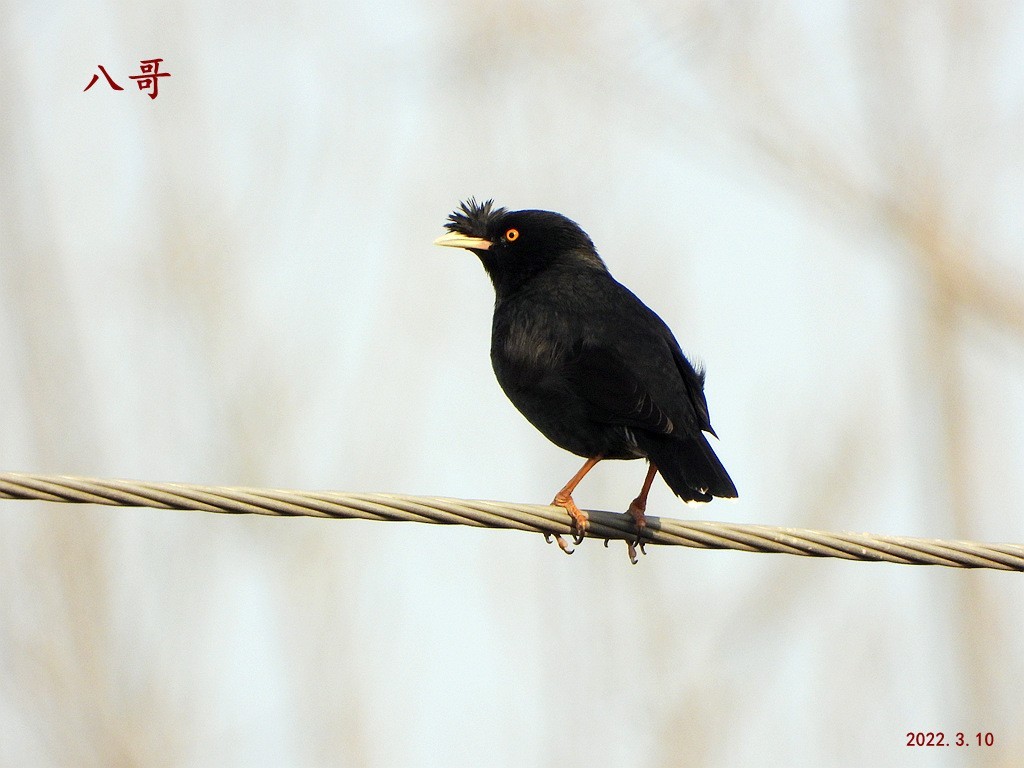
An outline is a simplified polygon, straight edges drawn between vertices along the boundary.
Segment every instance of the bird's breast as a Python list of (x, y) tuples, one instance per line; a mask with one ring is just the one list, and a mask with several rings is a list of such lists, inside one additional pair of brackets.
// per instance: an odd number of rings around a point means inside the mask
[(562, 355), (562, 345), (556, 340), (547, 335), (522, 326), (514, 326), (492, 342), (492, 362), (506, 370), (531, 378), (540, 377), (557, 365)]
[(496, 307), (492, 326), (491, 357), (495, 372), (504, 390), (541, 385), (561, 368), (575, 337), (556, 308), (546, 307), (540, 302), (528, 307), (515, 303)]
[(595, 423), (591, 416), (588, 400), (580, 390), (578, 371), (574, 371), (573, 363), (585, 341), (586, 325), (574, 321), (565, 308), (534, 300), (528, 307), (507, 305), (496, 307), (492, 332), (491, 359), (497, 381), (509, 399), (528, 420), (555, 444), (580, 456), (604, 456), (608, 458), (635, 458), (639, 456), (634, 437), (621, 425)]

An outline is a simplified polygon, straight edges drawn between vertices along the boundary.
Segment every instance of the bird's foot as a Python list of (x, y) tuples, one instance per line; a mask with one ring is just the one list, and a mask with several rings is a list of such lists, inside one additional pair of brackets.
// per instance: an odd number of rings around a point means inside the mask
[(566, 554), (571, 555), (575, 551), (563, 537), (559, 534), (554, 534), (548, 533), (544, 535), (546, 543), (551, 543), (553, 537), (560, 549)]
[(552, 505), (563, 507), (572, 519), (571, 531), (574, 544), (579, 545), (584, 539), (589, 522), (589, 518), (587, 514), (578, 508), (570, 495), (558, 493), (552, 501)]
[(635, 499), (630, 505), (627, 512), (633, 520), (639, 534), (647, 525), (645, 512), (646, 505), (641, 503), (639, 499)]
[(645, 545), (644, 542), (638, 539), (634, 541), (627, 541), (627, 546), (628, 556), (632, 564), (635, 565), (638, 563), (637, 547), (641, 553), (646, 555)]
[(645, 514), (645, 503), (641, 498), (637, 498), (629, 506), (627, 513), (633, 520), (636, 530), (636, 537), (631, 541), (627, 541), (628, 555), (632, 564), (637, 564), (638, 560), (637, 550), (638, 546), (642, 554), (646, 555), (645, 545), (642, 539), (643, 532), (647, 525)]

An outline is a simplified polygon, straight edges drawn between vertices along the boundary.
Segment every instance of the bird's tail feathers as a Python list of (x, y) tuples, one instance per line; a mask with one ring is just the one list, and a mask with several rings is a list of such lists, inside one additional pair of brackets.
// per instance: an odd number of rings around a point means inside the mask
[(638, 443), (658, 469), (673, 492), (685, 501), (695, 501), (706, 502), (715, 497), (734, 498), (738, 496), (737, 490), (726, 470), (703, 434), (681, 438), (646, 435), (638, 438)]

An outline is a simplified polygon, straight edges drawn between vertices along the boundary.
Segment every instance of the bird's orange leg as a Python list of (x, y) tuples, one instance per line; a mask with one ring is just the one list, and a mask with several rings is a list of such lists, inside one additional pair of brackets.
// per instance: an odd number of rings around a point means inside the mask
[(636, 547), (638, 544), (642, 553), (646, 554), (641, 538), (643, 530), (646, 526), (646, 520), (645, 513), (648, 495), (658, 470), (655, 464), (651, 462), (641, 491), (637, 498), (632, 501), (628, 509), (628, 513), (633, 519), (637, 529), (637, 538), (632, 542), (627, 542), (629, 557), (633, 564), (637, 563)]
[[(601, 456), (589, 458), (582, 467), (554, 497), (552, 505), (564, 507), (572, 519), (573, 540), (576, 545), (582, 542), (588, 525), (588, 515), (578, 508), (572, 498), (572, 493), (577, 485), (598, 462), (602, 460)], [(555, 537), (563, 551), (568, 551), (563, 541)]]

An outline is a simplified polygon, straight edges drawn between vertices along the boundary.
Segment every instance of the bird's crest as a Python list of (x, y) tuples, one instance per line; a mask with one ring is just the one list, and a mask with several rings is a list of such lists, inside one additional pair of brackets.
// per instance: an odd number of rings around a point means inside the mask
[(483, 236), (487, 230), (487, 224), (491, 219), (504, 215), (507, 211), (504, 207), (494, 208), (492, 198), (480, 204), (476, 201), (475, 197), (471, 197), (467, 200), (460, 203), (460, 210), (449, 214), (448, 221), (444, 226), (447, 230), (471, 236)]

